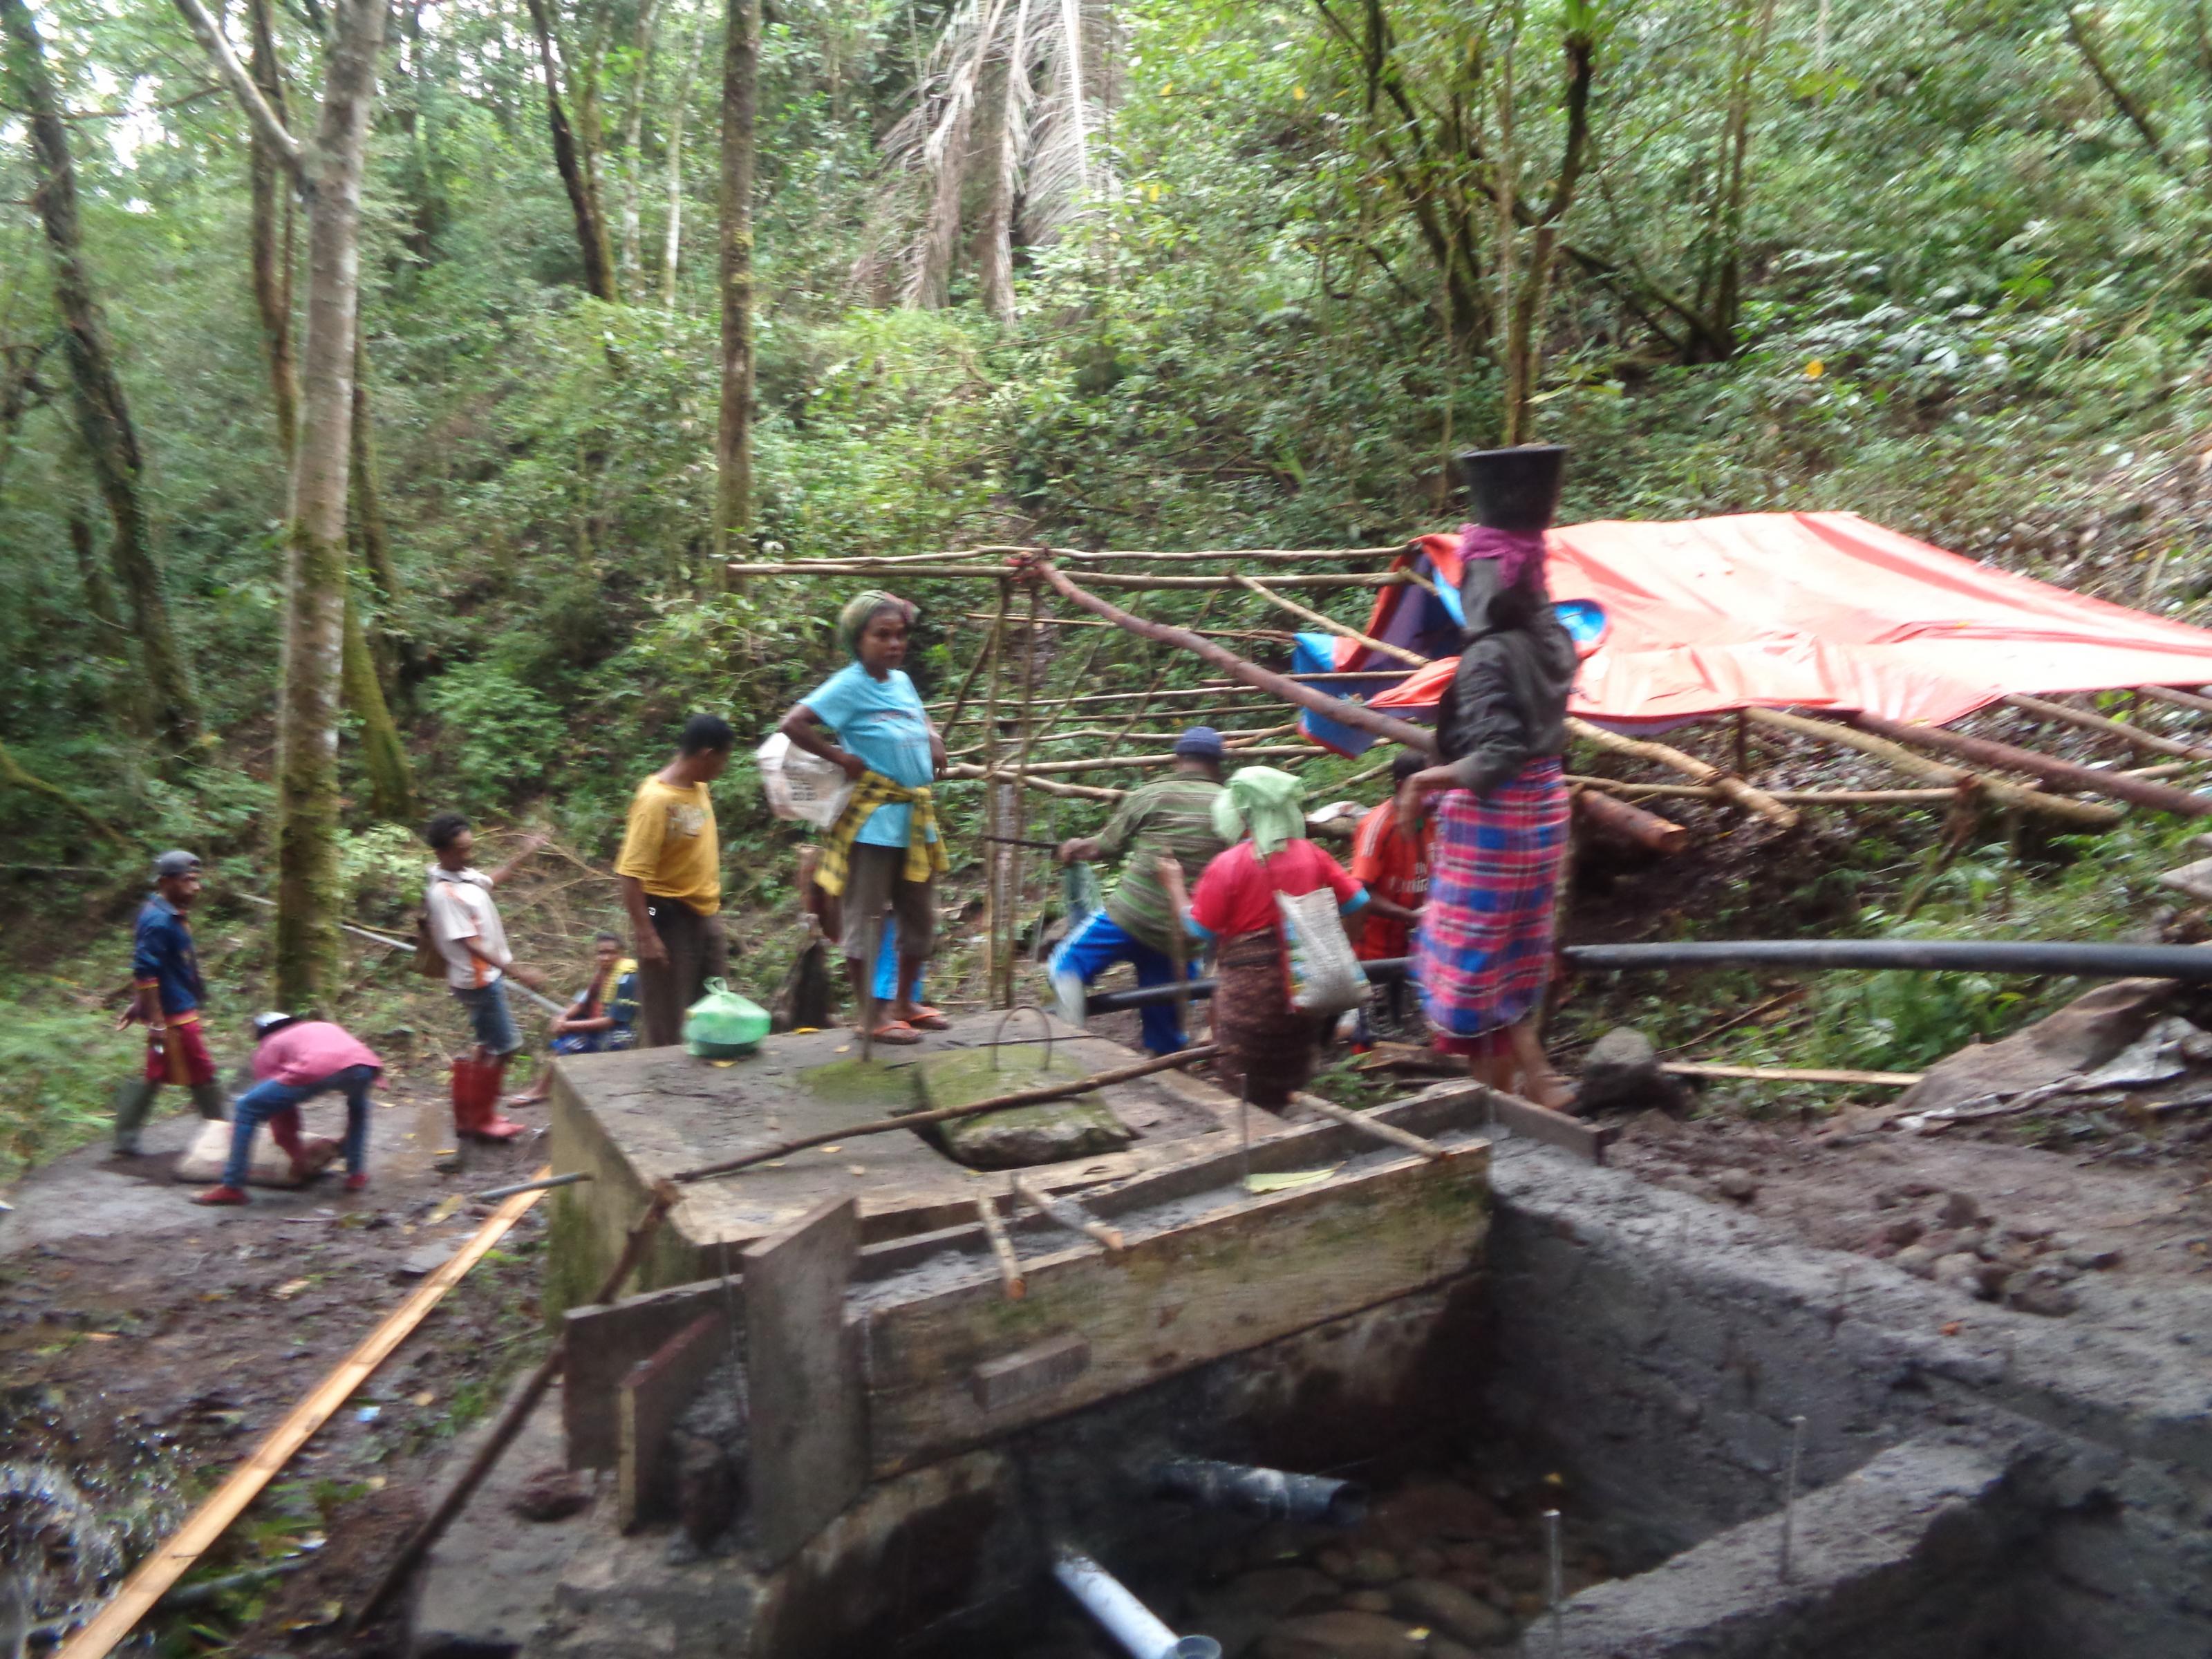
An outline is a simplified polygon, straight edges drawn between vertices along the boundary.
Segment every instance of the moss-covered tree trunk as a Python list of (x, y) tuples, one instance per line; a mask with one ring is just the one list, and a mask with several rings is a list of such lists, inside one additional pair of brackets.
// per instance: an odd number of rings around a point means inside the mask
[(539, 53), (547, 106), (547, 115), (556, 167), (570, 204), (583, 270), (586, 289), (595, 297), (613, 304), (618, 298), (611, 245), (595, 183), (564, 106), (551, 24), (543, 0), (528, 0), (528, 9)]
[(310, 224), (308, 295), (301, 381), (300, 436), (295, 462), (288, 528), (276, 778), (277, 905), (275, 992), (287, 1007), (313, 1007), (336, 991), (342, 896), (336, 853), (339, 803), (336, 755), (347, 603), (346, 533), (351, 452), (352, 381), (359, 291), (359, 228), (363, 162), (389, 0), (333, 0), (329, 7), (324, 88), (317, 132), (305, 145), (292, 135), (237, 58), (200, 0), (175, 0), (179, 9), (261, 136), (289, 169), (307, 203)]
[(664, 311), (673, 313), (677, 308), (684, 200), (683, 173), (685, 130), (693, 85), (705, 45), (709, 13), (703, 7), (673, 95), (666, 137), (665, 182), (665, 216), (661, 274), (661, 301)]
[(757, 81), (761, 21), (761, 0), (726, 0), (723, 75), (720, 200), (720, 380), (716, 448), (717, 488), (713, 544), (717, 582), (727, 580), (724, 565), (736, 541), (749, 536), (751, 526), (751, 465), (750, 423), (754, 386), (754, 295), (752, 195), (756, 163)]
[(193, 752), (200, 719), (190, 674), (173, 632), (162, 573), (153, 557), (138, 486), (143, 464), (125, 392), (114, 368), (106, 326), (82, 246), (76, 177), (60, 106), (38, 29), (23, 0), (0, 0), (0, 43), (15, 106), (28, 123), (37, 204), (48, 250), (57, 308), (61, 316), (80, 434), (113, 526), (109, 559), (130, 615), (153, 716), (162, 738), (182, 756)]
[(410, 820), (414, 811), (410, 767), (390, 713), (351, 592), (345, 599), (342, 664), (344, 701), (360, 722), (362, 759), (370, 785), (370, 811), (376, 817), (401, 823)]

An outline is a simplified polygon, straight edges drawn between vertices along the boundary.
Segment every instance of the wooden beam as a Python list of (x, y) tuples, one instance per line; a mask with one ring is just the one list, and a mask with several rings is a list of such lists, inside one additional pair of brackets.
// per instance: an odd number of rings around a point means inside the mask
[(1079, 563), (1120, 562), (1187, 563), (1326, 563), (1347, 560), (1394, 558), (1411, 551), (1411, 542), (1390, 546), (1309, 550), (1265, 549), (1171, 551), (1108, 550), (1094, 551), (1032, 545), (994, 544), (932, 553), (873, 557), (869, 562), (889, 567), (926, 565), (951, 560), (962, 562), (993, 558), (1045, 556), (1055, 561)]
[(1785, 1083), (1810, 1083), (1905, 1087), (1919, 1083), (1924, 1074), (1838, 1069), (1765, 1067), (1683, 1062), (1666, 1062), (1660, 1069), (1672, 1075), (1695, 1078), (1723, 1079)]
[(1717, 790), (1732, 803), (1785, 829), (1795, 829), (1802, 821), (1800, 813), (1748, 783), (1683, 751), (1654, 742), (1627, 738), (1571, 716), (1567, 721), (1568, 732), (1603, 750), (1662, 764)]
[(430, 1274), (278, 1424), (177, 1531), (143, 1560), (106, 1605), (62, 1646), (61, 1659), (101, 1659), (125, 1639), (161, 1596), (212, 1547), (270, 1480), (419, 1324), (435, 1305), (544, 1194), (532, 1190), (502, 1202), (453, 1256)]
[[(1200, 628), (1191, 630), (1206, 637), (1263, 640), (1280, 643), (1294, 639), (1294, 629), (1267, 629)], [(1085, 617), (1053, 617), (1042, 619), (1039, 626), (1105, 629), (1111, 629), (1115, 625), (1100, 620)], [(989, 621), (991, 613), (969, 611), (959, 614), (965, 619)]]
[(734, 1308), (738, 1293), (734, 1277), (673, 1286), (614, 1302), (571, 1308), (562, 1318), (567, 1358), (562, 1377), (562, 1401), (567, 1468), (576, 1470), (614, 1468), (620, 1454), (617, 1392), (633, 1369), (706, 1312), (725, 1304)]
[(1449, 1155), (1446, 1150), (1434, 1142), (1386, 1121), (1341, 1106), (1316, 1095), (1300, 1091), (1291, 1096), (1294, 1105), (1352, 1128), (1368, 1137), (1433, 1160), (1442, 1159)]
[(1591, 1164), (1604, 1164), (1607, 1148), (1613, 1137), (1613, 1130), (1528, 1102), (1501, 1091), (1486, 1088), (1489, 1115), (1497, 1126), (1515, 1135), (1543, 1142)]
[[(1932, 805), (1957, 800), (1960, 793), (1956, 787), (1866, 790), (1770, 789), (1765, 792), (1785, 805), (1800, 806), (1894, 805)], [(1709, 786), (1646, 783), (1582, 775), (1567, 775), (1565, 781), (1571, 787), (1628, 799), (1675, 799), (1711, 801), (1722, 799), (1719, 792)]]
[(1007, 1301), (1019, 1302), (1026, 1295), (1026, 1285), (1017, 1255), (993, 1196), (979, 1194), (975, 1200), (975, 1208), (998, 1267)]
[(858, 1341), (845, 1322), (845, 1298), (860, 1246), (858, 1202), (849, 1195), (824, 1204), (744, 1251), (751, 1507), (763, 1565), (773, 1566), (788, 1559), (860, 1494), (866, 1482), (868, 1458), (866, 1404)]
[(1005, 781), (1018, 781), (1024, 787), (1059, 797), (1117, 804), (1131, 792), (1118, 788), (1064, 783), (1025, 774), (1017, 775), (1003, 768), (988, 774), (984, 767), (962, 763), (946, 767), (945, 780), (961, 781), (995, 778)]
[(1574, 787), (1573, 810), (1594, 830), (1607, 840), (1650, 851), (1662, 856), (1674, 856), (1690, 842), (1688, 828), (1654, 813), (1648, 812), (1595, 787), (1586, 786)]
[[(1154, 769), (1171, 766), (1177, 757), (1171, 753), (1153, 754), (1031, 762), (1025, 767), (998, 769), (1005, 776), (1036, 776), (1118, 769)], [(1231, 750), (1243, 758), (1328, 758), (1333, 753), (1311, 742), (1291, 744), (1263, 745)], [(948, 775), (955, 775), (954, 769), (948, 768)], [(982, 775), (979, 767), (975, 775)]]
[(1126, 1248), (1123, 1233), (1097, 1220), (1073, 1198), (1055, 1198), (1029, 1179), (1018, 1174), (1012, 1177), (1012, 1189), (1018, 1199), (1061, 1226), (1094, 1239), (1112, 1254)]
[(1352, 640), (1367, 648), (1414, 667), (1425, 666), (1431, 659), (1368, 635), (1280, 595), (1252, 577), (1239, 574), (1234, 578), (1241, 586), (1285, 611), (1318, 626), (1337, 636)]
[(2040, 719), (2052, 720), (2118, 738), (2145, 751), (2195, 760), (2212, 760), (2212, 748), (2170, 738), (2107, 717), (2051, 701), (2021, 694), (2006, 696), (2002, 701), (2008, 707)]
[(1905, 724), (1862, 712), (1852, 717), (1855, 726), (1902, 744), (1958, 755), (1981, 766), (2026, 773), (2070, 791), (2098, 793), (2155, 810), (2191, 817), (2212, 816), (2212, 797), (2196, 795), (2154, 781), (2093, 769), (1989, 739), (1970, 737), (1936, 726)]
[(1147, 638), (1181, 647), (1253, 687), (1342, 724), (1429, 755), (1436, 752), (1435, 735), (1426, 728), (1378, 713), (1356, 702), (1333, 697), (1251, 663), (1186, 630), (1137, 617), (1091, 594), (1049, 564), (1039, 564), (1031, 572), (1080, 607)]
[(1953, 787), (1970, 787), (2000, 805), (2091, 828), (2109, 828), (2124, 816), (2118, 809), (2057, 795), (1928, 759), (1898, 743), (1854, 726), (1779, 710), (1753, 708), (1746, 710), (1748, 720), (1770, 728), (1847, 747), (1882, 760), (1895, 769)]

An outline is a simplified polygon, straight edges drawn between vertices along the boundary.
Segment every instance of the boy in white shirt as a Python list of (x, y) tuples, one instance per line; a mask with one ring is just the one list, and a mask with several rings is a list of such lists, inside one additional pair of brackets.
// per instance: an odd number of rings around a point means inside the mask
[(422, 832), (437, 859), (427, 873), (425, 903), (430, 933), (446, 962), (448, 988), (470, 1014), (476, 1045), (470, 1058), (453, 1061), (453, 1109), (459, 1134), (501, 1140), (521, 1133), (525, 1126), (499, 1115), (497, 1108), (505, 1068), (523, 1042), (507, 1002), (505, 981), (510, 975), (524, 986), (542, 989), (544, 975), (514, 963), (492, 890), (548, 840), (542, 833), (527, 837), (513, 860), (489, 875), (470, 866), (474, 836), (465, 816), (449, 811), (433, 817)]

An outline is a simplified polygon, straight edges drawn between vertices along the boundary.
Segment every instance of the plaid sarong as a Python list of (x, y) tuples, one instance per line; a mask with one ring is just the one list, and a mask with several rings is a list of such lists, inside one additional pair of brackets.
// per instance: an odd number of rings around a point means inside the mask
[(937, 824), (931, 791), (926, 787), (904, 787), (873, 770), (866, 770), (857, 782), (845, 808), (827, 834), (814, 878), (817, 885), (831, 896), (841, 896), (846, 889), (851, 850), (856, 836), (878, 806), (905, 804), (913, 807), (902, 879), (921, 884), (949, 871), (949, 862)]
[(1413, 970), (1427, 1016), (1439, 1039), (1470, 1039), (1516, 1024), (1536, 1007), (1552, 974), (1556, 892), (1566, 847), (1569, 802), (1559, 757), (1534, 760), (1486, 798), (1456, 788), (1434, 798), (1437, 824), (1431, 856), (1431, 883), (1413, 947)]

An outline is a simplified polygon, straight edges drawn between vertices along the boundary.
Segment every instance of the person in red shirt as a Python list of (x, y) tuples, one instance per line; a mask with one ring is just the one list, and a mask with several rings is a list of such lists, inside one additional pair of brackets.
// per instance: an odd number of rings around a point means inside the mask
[[(257, 1085), (235, 1103), (230, 1152), (222, 1182), (196, 1195), (193, 1202), (214, 1206), (246, 1204), (246, 1184), (253, 1131), (265, 1120), (293, 1158), (295, 1175), (304, 1175), (305, 1156), (296, 1145), (298, 1107), (313, 1096), (330, 1090), (343, 1092), (347, 1103), (347, 1128), (343, 1145), (347, 1170), (346, 1191), (361, 1191), (368, 1183), (365, 1164), (370, 1088), (382, 1069), (380, 1057), (343, 1029), (331, 1022), (300, 1019), (285, 1012), (257, 1015), (253, 1022), (258, 1043), (252, 1064)], [(277, 1127), (289, 1116), (291, 1140)]]
[[(1328, 853), (1306, 838), (1301, 785), (1296, 778), (1272, 769), (1251, 767), (1234, 775), (1213, 807), (1216, 830), (1233, 845), (1210, 861), (1188, 899), (1187, 921), (1192, 934), (1218, 945), (1212, 1031), (1220, 1052), (1213, 1065), (1221, 1085), (1267, 1110), (1283, 1111), (1311, 1073), (1316, 1041), (1329, 1022), (1297, 1012), (1291, 1004), (1276, 893), (1300, 897), (1328, 886), (1338, 897), (1340, 915), (1353, 916), (1370, 902), (1365, 890)], [(1179, 870), (1163, 860), (1160, 873), (1176, 911), (1185, 911)]]
[[(1355, 954), (1364, 962), (1402, 958), (1410, 953), (1413, 929), (1419, 923), (1428, 886), (1428, 862), (1434, 827), (1426, 822), (1410, 834), (1400, 820), (1397, 789), (1425, 767), (1425, 757), (1409, 750), (1401, 751), (1392, 763), (1393, 793), (1361, 817), (1355, 830), (1349, 874), (1366, 890), (1370, 902), (1362, 913), (1364, 923), (1353, 938)], [(1395, 1030), (1403, 1022), (1403, 979), (1390, 981), (1382, 988), (1387, 1027)], [(1368, 1007), (1360, 1009), (1354, 1050), (1363, 1052), (1371, 1046), (1374, 1036)]]

